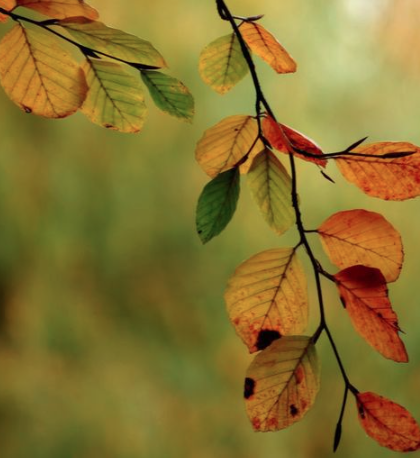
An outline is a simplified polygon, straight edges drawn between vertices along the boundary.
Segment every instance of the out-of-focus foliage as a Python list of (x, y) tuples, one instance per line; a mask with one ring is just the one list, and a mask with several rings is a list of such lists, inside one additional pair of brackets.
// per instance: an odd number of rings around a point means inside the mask
[[(219, 457), (270, 458), (274, 456), (333, 457), (325, 431), (333, 429), (338, 413), (336, 404), (328, 401), (343, 394), (333, 356), (322, 340), (318, 356), (322, 363), (324, 383), (312, 412), (289, 430), (270, 436), (253, 434), (241, 402), (242, 376), (250, 360), (228, 323), (222, 298), (225, 281), (238, 264), (260, 250), (296, 243), (292, 233), (281, 238), (269, 231), (252, 203), (239, 205), (237, 216), (223, 235), (204, 248), (194, 233), (195, 199), (207, 179), (196, 166), (192, 152), (204, 129), (230, 114), (252, 112), (248, 83), (244, 82), (221, 100), (200, 81), (196, 68), (200, 50), (215, 37), (229, 32), (218, 18), (212, 2), (122, 1), (90, 0), (108, 25), (151, 39), (166, 57), (171, 71), (189, 86), (197, 101), (195, 125), (184, 125), (150, 107), (150, 121), (139, 138), (102, 130), (78, 116), (57, 122), (23, 115), (3, 94), (0, 99), (0, 274), (1, 311), (0, 382), (0, 429), (2, 458), (56, 458)], [(365, 1), (343, 0), (333, 2), (230, 0), (231, 9), (251, 14), (267, 12), (265, 23), (300, 64), (296, 75), (279, 77), (262, 62), (260, 70), (281, 121), (312, 136), (327, 152), (369, 134), (372, 141), (405, 139), (419, 145), (419, 79), (394, 60), (377, 34), (378, 26), (391, 18), (390, 2), (374, 1), (377, 10), (370, 9)], [(313, 164), (299, 163), (302, 185), (299, 191), (307, 222), (316, 228), (336, 210), (363, 208), (381, 212), (402, 234), (406, 251), (405, 264), (398, 283), (392, 286), (393, 303), (398, 304), (399, 321), (411, 362), (396, 369), (355, 336), (332, 287), (327, 291), (327, 303), (332, 329), (343, 350), (343, 358), (361, 389), (371, 389), (409, 408), (415, 418), (419, 418), (420, 339), (416, 323), (420, 322), (415, 280), (419, 270), (418, 233), (420, 218), (418, 201), (386, 203), (367, 197), (332, 170), (336, 185), (313, 175)], [(395, 457), (394, 453), (381, 448), (364, 436), (353, 413), (346, 418), (340, 456)], [(309, 298), (313, 302), (314, 288), (310, 283)], [(375, 386), (364, 386), (368, 376)], [(380, 371), (385, 377), (369, 376)]]

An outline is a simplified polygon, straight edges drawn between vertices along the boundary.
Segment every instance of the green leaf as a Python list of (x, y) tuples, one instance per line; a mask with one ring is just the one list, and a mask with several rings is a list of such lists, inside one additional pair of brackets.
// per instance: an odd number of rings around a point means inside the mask
[(141, 39), (135, 36), (117, 29), (113, 29), (98, 21), (91, 21), (82, 17), (73, 18), (62, 20), (57, 23), (71, 34), (81, 44), (96, 50), (108, 56), (111, 56), (126, 62), (148, 65), (156, 68), (167, 67), (165, 60), (150, 42)]
[(246, 60), (243, 56), (240, 44), (235, 34), (229, 34), (229, 35), (221, 37), (211, 43), (202, 51), (199, 61), (199, 72), (204, 82), (220, 94), (224, 94), (234, 87), (241, 79), (245, 77), (249, 70)]
[(255, 157), (254, 161), (248, 175), (248, 184), (252, 194), (264, 218), (272, 229), (274, 229), (280, 235), (289, 229), (295, 221), (295, 213), (292, 204), (291, 196), (292, 190), (292, 183), (290, 175), (275, 155), (270, 150), (266, 149)]
[(214, 237), (222, 232), (231, 220), (236, 209), (240, 191), (240, 175), (237, 167), (220, 174), (205, 186), (202, 193), (199, 198), (196, 215), (196, 227), (201, 240), (205, 244)]
[(176, 117), (192, 122), (194, 114), (194, 101), (193, 97), (186, 86), (180, 81), (175, 78), (156, 71), (142, 71), (141, 73), (142, 79), (149, 91), (152, 98), (157, 106), (162, 110)]
[(144, 102), (144, 98), (143, 89), (138, 79), (133, 77), (124, 70), (121, 65), (107, 61), (89, 58), (84, 63), (83, 67), (89, 89), (87, 97), (82, 107), (82, 112), (93, 122), (107, 128), (127, 133), (135, 133), (140, 131), (143, 126), (147, 112), (147, 108)]

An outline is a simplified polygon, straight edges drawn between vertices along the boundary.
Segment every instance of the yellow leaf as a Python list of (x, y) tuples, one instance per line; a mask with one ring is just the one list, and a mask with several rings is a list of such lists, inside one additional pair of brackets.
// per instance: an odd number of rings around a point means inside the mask
[(206, 131), (198, 143), (195, 151), (196, 159), (201, 167), (209, 176), (214, 177), (223, 172), (232, 168), (240, 163), (254, 147), (258, 139), (258, 123), (253, 117), (244, 115), (235, 115), (224, 119), (217, 124)]
[(319, 365), (314, 344), (310, 338), (305, 336), (286, 336), (272, 343), (268, 348), (257, 354), (246, 373), (244, 394), (247, 412), (255, 431), (275, 431), (284, 429), (303, 418), (313, 405), (319, 389)]
[(305, 331), (308, 320), (308, 304), (306, 280), (304, 270), (297, 257), (295, 249), (291, 248), (284, 248), (265, 251), (254, 256), (240, 265), (229, 280), (225, 298), (230, 319), (237, 332), (249, 349), (250, 353), (266, 348), (273, 341), (285, 335), (299, 334)]
[(247, 182), (254, 198), (264, 218), (270, 227), (279, 234), (283, 234), (292, 226), (295, 221), (295, 212), (292, 203), (292, 181), (288, 172), (275, 155), (270, 150), (266, 149), (255, 158), (247, 176)]
[(140, 131), (143, 126), (147, 111), (144, 99), (143, 90), (141, 86), (140, 81), (129, 74), (118, 64), (97, 59), (88, 58), (83, 66), (86, 76), (87, 83), (89, 88), (87, 97), (82, 107), (82, 112), (87, 116), (95, 123), (107, 128), (127, 133), (135, 133)]
[(239, 170), (240, 170), (240, 174), (244, 175), (248, 174), (249, 171), (251, 167), (255, 157), (265, 149), (265, 147), (262, 141), (260, 140), (259, 139), (248, 155), (246, 161), (240, 165)]
[(252, 51), (265, 61), (279, 74), (292, 73), (296, 71), (297, 67), (294, 60), (272, 34), (266, 30), (263, 26), (254, 22), (244, 22), (240, 27), (240, 31), (245, 41)]
[[(16, 0), (0, 0), (0, 8), (9, 11), (13, 10), (16, 6)], [(6, 22), (8, 18), (8, 16), (0, 13), (0, 22)]]
[(26, 112), (50, 118), (60, 118), (68, 116), (75, 112), (82, 104), (88, 91), (83, 71), (65, 50), (60, 47), (60, 41), (56, 38), (38, 30), (26, 29), (18, 24), (0, 41), (0, 73), (1, 83), (9, 97)]
[(17, 0), (17, 5), (34, 10), (44, 15), (57, 19), (62, 19), (79, 16), (94, 20), (98, 18), (99, 16), (98, 12), (93, 8), (86, 4), (85, 4), (83, 0)]

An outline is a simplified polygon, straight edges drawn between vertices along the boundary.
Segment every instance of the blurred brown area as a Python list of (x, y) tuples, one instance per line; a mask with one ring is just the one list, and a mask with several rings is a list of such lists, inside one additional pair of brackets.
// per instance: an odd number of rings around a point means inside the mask
[[(205, 458), (293, 456), (297, 458), (332, 457), (332, 439), (344, 389), (336, 363), (324, 338), (320, 339), (319, 352), (322, 363), (322, 389), (313, 411), (299, 424), (276, 434), (255, 434), (246, 418), (242, 398), (244, 372), (251, 359), (227, 319), (222, 296), (227, 278), (241, 261), (264, 249), (296, 243), (294, 230), (279, 239), (263, 222), (243, 183), (242, 198), (235, 219), (223, 234), (203, 248), (194, 231), (194, 211), (197, 198), (207, 179), (194, 162), (194, 146), (204, 130), (227, 115), (254, 113), (253, 91), (249, 78), (223, 98), (214, 93), (200, 81), (196, 66), (201, 49), (218, 36), (229, 33), (229, 27), (218, 19), (213, 1), (92, 1), (106, 23), (151, 41), (164, 54), (173, 75), (179, 77), (195, 94), (197, 117), (192, 127), (158, 112), (149, 98), (150, 114), (144, 131), (136, 136), (117, 134), (90, 124), (81, 114), (57, 122), (22, 114), (1, 92), (0, 99), (0, 452), (1, 458)], [(292, 54), (300, 66), (296, 75), (278, 76), (262, 63), (257, 63), (266, 93), (281, 121), (309, 135), (328, 151), (340, 150), (368, 134), (371, 141), (404, 140), (419, 144), (420, 76), (417, 71), (419, 8), (416, 0), (374, 1), (230, 0), (231, 10), (240, 15), (266, 14), (263, 22)], [(409, 365), (399, 365), (382, 359), (354, 332), (331, 284), (324, 284), (329, 320), (351, 380), (362, 391), (375, 391), (406, 406), (420, 420), (419, 384), (420, 380), (420, 311), (417, 287), (420, 272), (418, 235), (420, 224), (419, 201), (389, 203), (366, 197), (341, 177), (333, 163), (327, 171), (337, 184), (328, 183), (311, 163), (299, 163), (300, 193), (305, 223), (313, 229), (339, 209), (363, 208), (380, 212), (402, 232), (407, 260), (400, 280), (390, 286), (390, 295), (399, 316), (410, 358)], [(394, 455), (369, 440), (358, 425), (354, 405), (348, 405), (339, 457), (390, 457)], [(314, 329), (318, 314), (312, 279), (308, 271)], [(320, 259), (330, 267), (314, 238)]]

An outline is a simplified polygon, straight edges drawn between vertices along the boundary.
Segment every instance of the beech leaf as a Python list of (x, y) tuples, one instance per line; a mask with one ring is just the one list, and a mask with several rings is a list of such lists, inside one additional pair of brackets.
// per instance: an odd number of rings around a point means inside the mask
[(295, 212), (292, 205), (291, 195), (292, 191), (292, 181), (288, 172), (275, 155), (270, 150), (266, 149), (259, 154), (255, 158), (247, 176), (247, 181), (252, 194), (264, 218), (270, 227), (279, 234), (283, 234), (292, 226), (295, 221)]
[(246, 373), (244, 394), (247, 413), (255, 431), (275, 431), (284, 429), (303, 418), (313, 405), (319, 389), (319, 365), (315, 347), (310, 338), (305, 336), (286, 336), (272, 343), (268, 348), (257, 354)]
[(229, 280), (225, 298), (230, 319), (234, 326), (237, 333), (248, 347), (250, 353), (263, 349), (282, 336), (301, 333), (306, 330), (308, 319), (308, 302), (306, 280), (303, 268), (297, 257), (296, 250), (292, 248), (283, 248), (264, 251), (252, 257), (240, 265)]
[(198, 142), (195, 153), (196, 159), (201, 167), (209, 176), (214, 177), (220, 173), (236, 166), (248, 155), (255, 146), (258, 138), (258, 123), (253, 117), (244, 115), (234, 115), (224, 119), (214, 126), (206, 130), (203, 136)]
[[(16, 0), (0, 0), (0, 8), (9, 11), (13, 10), (17, 5), (16, 2)], [(8, 16), (0, 13), (0, 23), (5, 22), (8, 20)]]
[(240, 181), (239, 170), (235, 168), (222, 173), (217, 176), (209, 183), (205, 187), (199, 198), (196, 214), (196, 225), (197, 231), (202, 242), (206, 243), (223, 231), (230, 221), (235, 213), (240, 191)]
[(399, 336), (398, 318), (391, 306), (388, 296), (386, 281), (380, 270), (364, 266), (358, 265), (341, 271), (334, 276), (344, 305), (357, 332), (374, 348), (386, 358), (399, 362), (408, 362), (408, 357), (404, 344)]
[(357, 393), (356, 399), (358, 411), (358, 418), (363, 428), (367, 434), (381, 445), (395, 451), (402, 452), (406, 452), (415, 451), (420, 449), (420, 429), (418, 424), (408, 411), (400, 405), (386, 398), (371, 392)]
[[(402, 142), (382, 142), (358, 147), (352, 152), (370, 155), (373, 157), (344, 156), (336, 159), (338, 168), (346, 179), (357, 186), (366, 194), (386, 200), (390, 200), (399, 201), (413, 198), (420, 195), (420, 148), (410, 143)], [(378, 157), (383, 155), (390, 154), (394, 155), (398, 153), (413, 153), (402, 157), (398, 157), (389, 159)]]
[(209, 44), (202, 52), (199, 59), (199, 73), (204, 82), (217, 92), (221, 94), (224, 94), (234, 87), (248, 73), (249, 69), (246, 61), (244, 57), (238, 40), (235, 34), (233, 33), (226, 36), (221, 37)]
[(7, 94), (12, 100), (26, 112), (50, 118), (60, 118), (68, 116), (75, 112), (82, 104), (86, 96), (87, 86), (83, 71), (73, 60), (69, 53), (60, 46), (60, 42), (57, 38), (39, 30), (23, 28), (20, 24), (16, 24), (12, 29), (0, 42), (0, 73), (1, 83)]
[(97, 11), (82, 0), (17, 0), (17, 5), (34, 10), (49, 17), (57, 19), (61, 19), (78, 16), (87, 18), (93, 20), (97, 19), (99, 15)]
[(380, 269), (387, 282), (393, 282), (398, 278), (402, 267), (404, 257), (401, 236), (389, 222), (380, 214), (364, 210), (351, 210), (336, 213), (329, 218), (319, 227), (318, 231), (324, 248), (331, 261), (341, 269), (353, 266), (358, 264)]
[(295, 72), (297, 67), (294, 60), (272, 34), (266, 30), (263, 26), (254, 22), (245, 22), (239, 27), (243, 38), (252, 51), (265, 61), (279, 74), (290, 73)]

